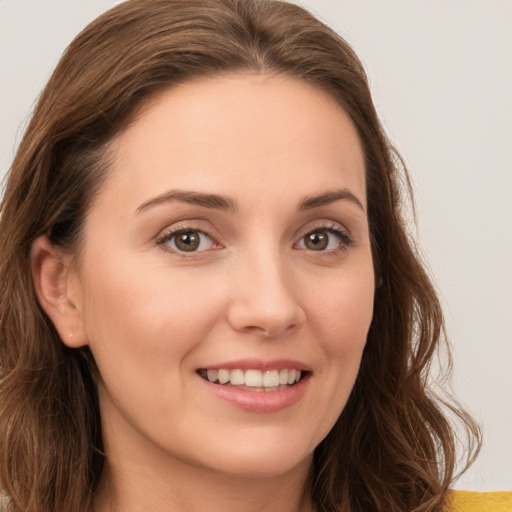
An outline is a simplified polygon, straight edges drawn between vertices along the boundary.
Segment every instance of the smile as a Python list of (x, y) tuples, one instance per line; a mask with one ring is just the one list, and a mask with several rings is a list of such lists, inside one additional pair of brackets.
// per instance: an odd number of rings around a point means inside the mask
[(265, 392), (274, 391), (281, 391), (299, 382), (306, 372), (296, 369), (268, 370), (264, 371), (257, 369), (249, 369), (245, 370), (239, 369), (201, 369), (197, 372), (202, 378), (212, 383), (230, 387), (235, 386), (239, 389), (251, 391), (261, 391)]

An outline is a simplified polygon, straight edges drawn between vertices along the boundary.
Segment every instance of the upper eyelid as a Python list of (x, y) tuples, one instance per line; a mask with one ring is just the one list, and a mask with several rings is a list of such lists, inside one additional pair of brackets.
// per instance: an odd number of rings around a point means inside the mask
[(326, 220), (315, 221), (306, 224), (299, 229), (295, 234), (295, 238), (301, 238), (310, 233), (316, 230), (320, 230), (321, 229), (339, 231), (347, 235), (348, 236), (352, 236), (350, 230), (344, 225), (339, 222), (325, 219)]
[(159, 239), (172, 236), (180, 232), (189, 230), (192, 231), (196, 231), (204, 234), (213, 239), (215, 239), (215, 235), (212, 235), (212, 231), (215, 232), (215, 230), (209, 227), (204, 227), (197, 225), (206, 223), (210, 224), (209, 222), (203, 219), (196, 219), (190, 220), (179, 221), (168, 226), (162, 229), (158, 232), (154, 238)]

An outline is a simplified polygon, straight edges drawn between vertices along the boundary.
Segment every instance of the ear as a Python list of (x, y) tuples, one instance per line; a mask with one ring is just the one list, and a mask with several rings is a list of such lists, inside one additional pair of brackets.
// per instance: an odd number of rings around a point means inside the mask
[(77, 348), (88, 344), (83, 318), (81, 295), (77, 273), (72, 264), (72, 257), (57, 248), (49, 241), (48, 236), (41, 236), (33, 242), (31, 249), (31, 268), (37, 296), (42, 307), (53, 323), (63, 343), (72, 348)]

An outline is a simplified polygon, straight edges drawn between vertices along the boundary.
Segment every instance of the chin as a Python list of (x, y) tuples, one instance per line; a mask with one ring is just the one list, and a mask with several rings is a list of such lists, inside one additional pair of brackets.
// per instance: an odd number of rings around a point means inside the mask
[(293, 439), (289, 434), (277, 436), (259, 435), (254, 431), (245, 439), (235, 439), (231, 437), (226, 439), (227, 443), (211, 443), (202, 451), (199, 463), (204, 467), (214, 468), (217, 472), (243, 478), (270, 478), (296, 471), (307, 472), (312, 462), (314, 449), (316, 445), (310, 442), (301, 442), (297, 439)]
[(239, 454), (234, 460), (228, 459), (217, 461), (217, 471), (237, 478), (248, 479), (261, 479), (276, 478), (296, 471), (306, 473), (312, 462), (312, 454), (300, 459), (295, 457), (283, 456), (282, 457), (270, 456), (266, 453), (264, 457), (260, 456), (249, 457)]

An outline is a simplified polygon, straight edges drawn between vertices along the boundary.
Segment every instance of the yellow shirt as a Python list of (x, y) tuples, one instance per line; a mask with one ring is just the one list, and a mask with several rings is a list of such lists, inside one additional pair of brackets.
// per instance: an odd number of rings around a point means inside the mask
[(462, 491), (453, 491), (452, 495), (453, 499), (449, 512), (512, 512), (512, 492), (484, 492)]

